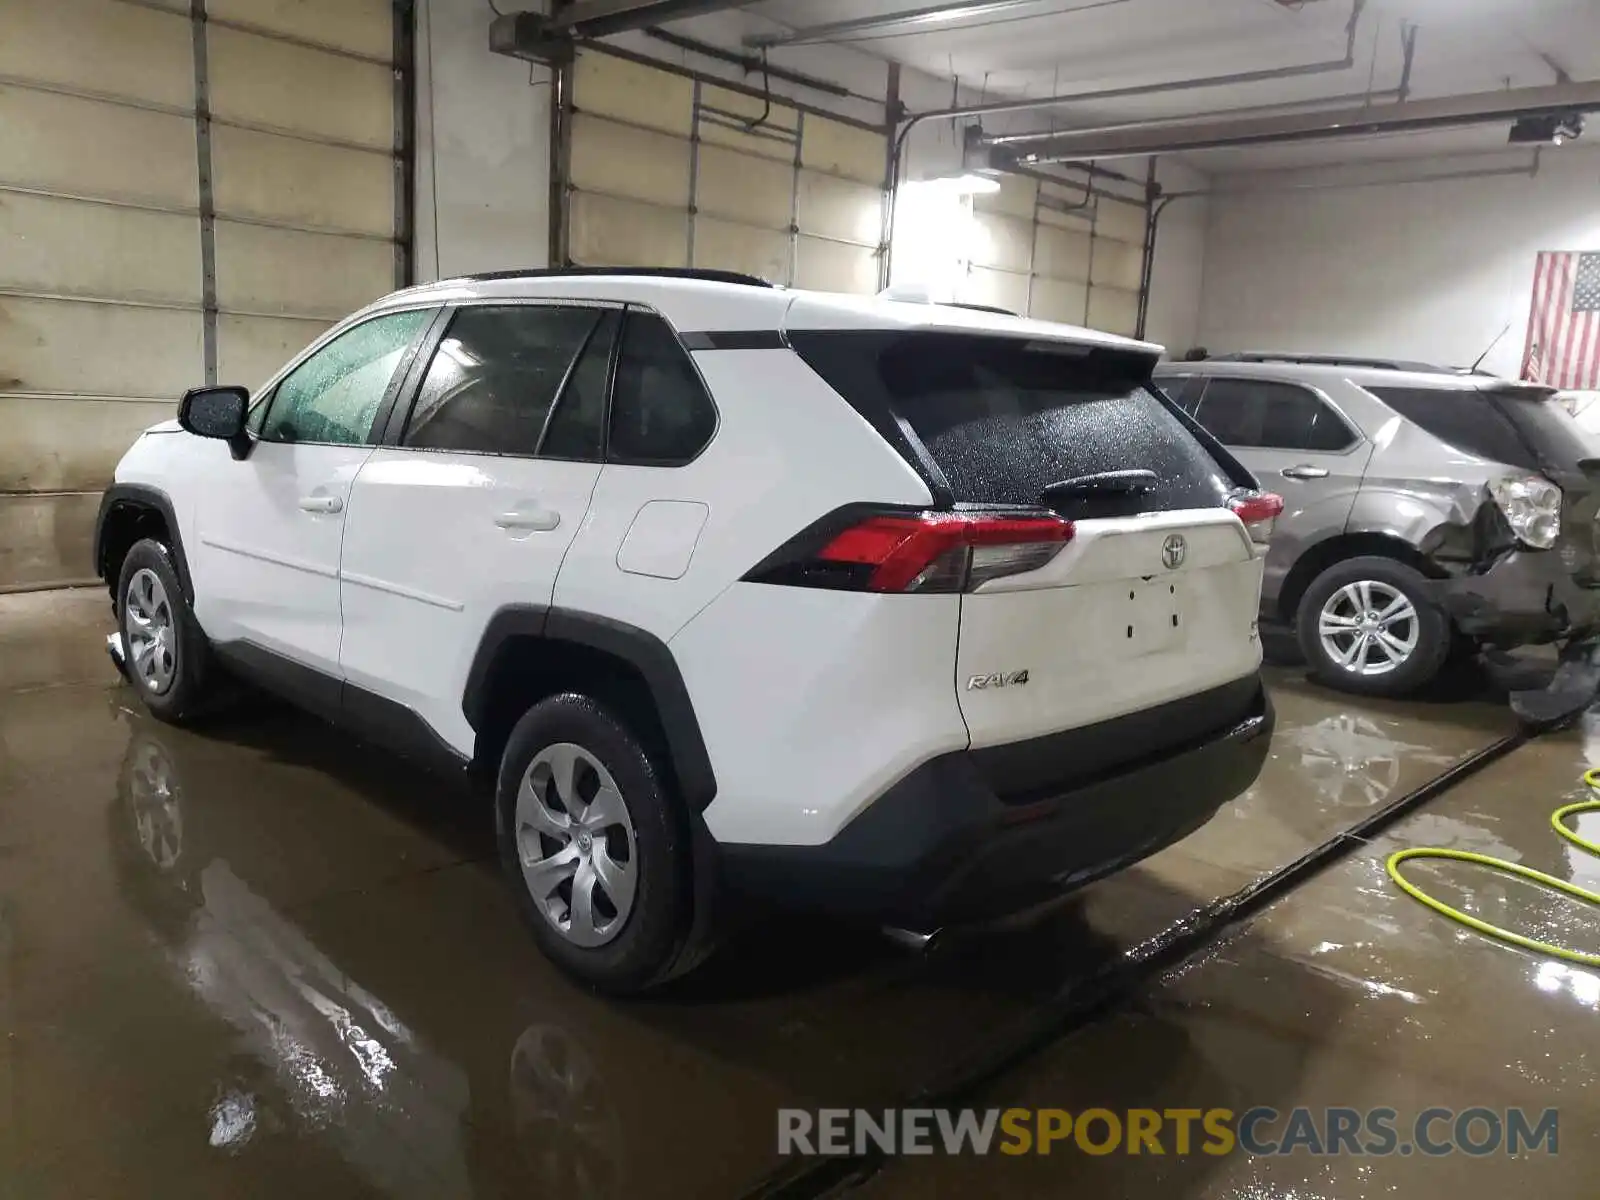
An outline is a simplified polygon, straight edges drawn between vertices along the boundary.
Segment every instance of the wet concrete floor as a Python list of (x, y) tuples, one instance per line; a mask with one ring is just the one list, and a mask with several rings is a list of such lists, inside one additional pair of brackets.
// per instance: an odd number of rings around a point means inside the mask
[[(295, 713), (263, 702), (194, 732), (161, 725), (139, 713), (102, 654), (103, 593), (0, 597), (0, 1118), (0, 1195), (34, 1196), (739, 1196), (774, 1170), (778, 1106), (885, 1106), (951, 1078), (1042, 1023), (1072, 985), (1510, 731), (1504, 707), (1484, 701), (1390, 705), (1351, 701), (1273, 671), (1280, 724), (1270, 765), (1257, 787), (1194, 836), (1026, 927), (956, 937), (917, 957), (868, 932), (794, 918), (759, 921), (686, 982), (645, 1002), (601, 1002), (569, 984), (534, 951), (498, 883), (486, 806)], [(1070, 1037), (993, 1086), (1005, 1104), (1159, 1106), (1180, 1093), (1202, 1106), (1370, 1104), (1566, 1104), (1556, 1182), (1582, 1159), (1583, 1022), (1600, 1002), (1600, 977), (1467, 938), (1386, 886), (1377, 845), (1305, 886), (1171, 981)], [(892, 1194), (1060, 1193), (1074, 1183), (1127, 1194), (1291, 1196), (1372, 1194), (1434, 1162), (1232, 1158), (1214, 1161), (1021, 1160), (1000, 1177), (992, 1160), (894, 1163), (865, 1186)], [(1505, 844), (1536, 866), (1573, 865), (1543, 819), (1574, 783), (1585, 754), (1578, 734), (1527, 748), (1421, 812), (1393, 835)], [(1473, 904), (1508, 906), (1550, 924), (1572, 919), (1516, 886), (1467, 878)]]

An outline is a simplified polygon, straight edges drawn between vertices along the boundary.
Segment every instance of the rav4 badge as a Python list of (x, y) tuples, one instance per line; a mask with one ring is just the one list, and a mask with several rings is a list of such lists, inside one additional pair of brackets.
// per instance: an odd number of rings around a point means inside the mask
[(1013, 672), (972, 675), (966, 685), (968, 690), (981, 690), (1011, 686), (1022, 686), (1028, 684), (1029, 674), (1027, 668)]

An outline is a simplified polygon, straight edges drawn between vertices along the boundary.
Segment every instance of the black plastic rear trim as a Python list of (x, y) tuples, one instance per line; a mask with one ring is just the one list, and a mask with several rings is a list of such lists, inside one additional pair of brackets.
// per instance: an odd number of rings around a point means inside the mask
[(760, 349), (765, 350), (786, 349), (787, 345), (780, 330), (693, 331), (680, 334), (680, 340), (685, 348), (693, 351), (714, 350), (743, 350)]

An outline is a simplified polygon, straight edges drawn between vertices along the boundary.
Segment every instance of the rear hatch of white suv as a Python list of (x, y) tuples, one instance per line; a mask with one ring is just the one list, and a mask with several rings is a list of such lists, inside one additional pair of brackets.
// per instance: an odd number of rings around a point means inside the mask
[(1255, 624), (1261, 577), (1260, 548), (1243, 522), (1271, 516), (1254, 506), (1254, 480), (1148, 384), (1155, 351), (1132, 343), (1073, 340), (1065, 328), (1018, 320), (1013, 327), (787, 330), (791, 347), (913, 464), (935, 496), (932, 513), (853, 513), (817, 555), (843, 568), (858, 569), (873, 590), (962, 592), (954, 684), (974, 749), (1017, 742), (1150, 710), (1223, 687), (1231, 698), (1218, 710), (1193, 713), (1177, 727), (1150, 730), (1147, 750), (1196, 738), (1229, 721), (1255, 697), (1260, 651)]

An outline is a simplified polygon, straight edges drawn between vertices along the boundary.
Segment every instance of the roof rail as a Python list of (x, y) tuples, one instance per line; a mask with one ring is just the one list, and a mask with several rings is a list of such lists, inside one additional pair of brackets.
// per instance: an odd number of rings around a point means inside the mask
[(1274, 362), (1416, 372), (1442, 374), (1451, 373), (1451, 369), (1417, 361), (1338, 355), (1284, 353), (1255, 351), (1210, 355), (1203, 361), (1253, 363), (1267, 363)]
[(755, 287), (772, 288), (775, 284), (756, 276), (732, 271), (696, 268), (682, 268), (606, 266), (601, 267), (537, 268), (511, 269), (472, 274), (455, 278), (464, 282), (485, 282), (498, 280), (576, 277), (606, 277), (611, 276), (691, 279)]

